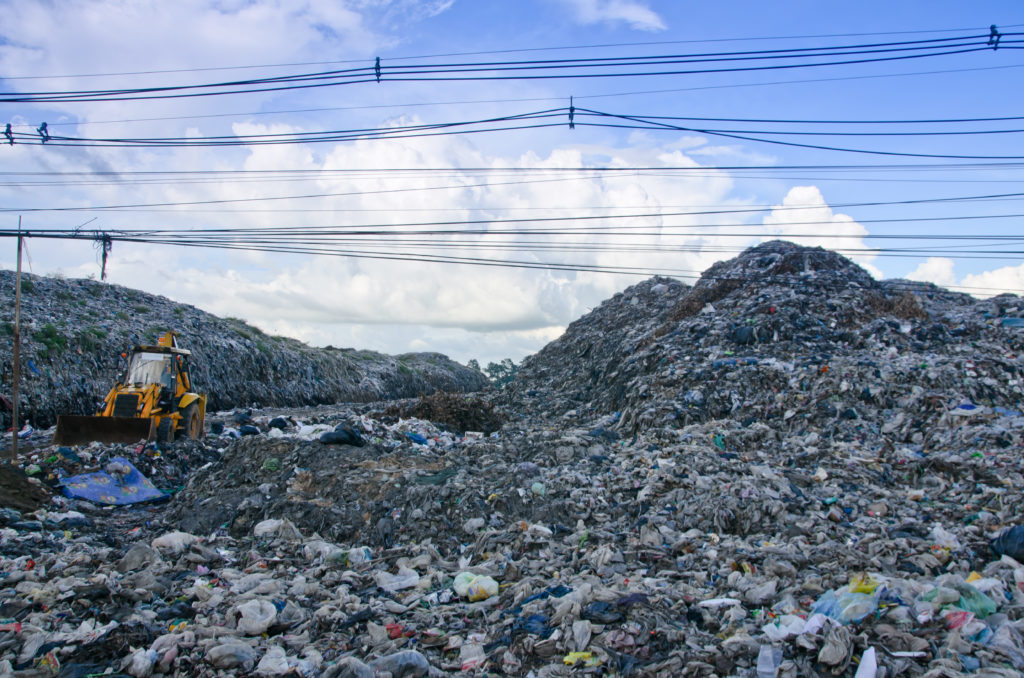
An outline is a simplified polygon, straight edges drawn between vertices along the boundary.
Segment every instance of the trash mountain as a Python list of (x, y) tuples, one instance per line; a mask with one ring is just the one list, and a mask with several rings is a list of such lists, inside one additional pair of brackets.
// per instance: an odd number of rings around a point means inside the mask
[(963, 402), (983, 403), (990, 407), (1016, 408), (1024, 392), (1019, 355), (1024, 348), (1024, 332), (1013, 324), (1024, 314), (1024, 302), (1012, 294), (981, 300), (924, 283), (902, 280), (876, 281), (861, 268), (834, 252), (774, 241), (749, 249), (734, 259), (714, 264), (693, 287), (671, 279), (655, 278), (626, 289), (568, 327), (561, 337), (523, 362), (509, 402), (517, 410), (551, 410), (552, 398), (562, 410), (622, 414), (615, 428), (629, 433), (654, 427), (682, 428), (691, 424), (727, 419), (740, 428), (766, 427), (783, 432), (814, 424), (824, 434), (889, 446), (896, 442), (923, 442), (933, 426), (948, 415), (948, 408)]
[[(196, 387), (209, 394), (209, 410), (246, 406), (300, 406), (347, 401), (364, 401), (414, 397), (437, 390), (461, 392), (479, 390), (488, 384), (485, 376), (436, 353), (414, 353), (392, 356), (365, 350), (310, 347), (296, 340), (268, 335), (238, 319), (217, 317), (191, 306), (120, 286), (88, 280), (52, 278), (23, 274), (22, 307), (22, 399), (20, 415), (39, 428), (51, 426), (60, 414), (91, 415), (124, 368), (121, 353), (133, 345), (151, 343), (170, 329), (176, 332), (183, 347), (192, 351)], [(14, 303), (14, 272), (0, 271), (0, 379), (5, 397), (10, 394)], [(1, 409), (5, 429), (10, 425), (10, 411), (6, 404)]]
[[(693, 287), (661, 277), (632, 286), (571, 325), (563, 336), (526, 360), (514, 384), (486, 398), (444, 395), (421, 400), (214, 413), (207, 437), (167, 445), (38, 447), (16, 468), (0, 466), (0, 503), (14, 492), (20, 501), (0, 510), (0, 675), (195, 675), (402, 676), (479, 675), (738, 676), (746, 678), (1020, 676), (1024, 671), (1024, 537), (1021, 298), (1007, 295), (981, 301), (919, 283), (876, 280), (835, 253), (772, 241), (710, 268)], [(144, 495), (168, 500), (119, 507)]]

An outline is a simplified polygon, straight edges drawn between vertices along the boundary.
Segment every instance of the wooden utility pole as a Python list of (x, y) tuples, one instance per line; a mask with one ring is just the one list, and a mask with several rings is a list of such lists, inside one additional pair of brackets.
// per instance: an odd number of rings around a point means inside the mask
[(20, 311), (21, 289), (21, 272), (23, 239), (21, 233), (21, 217), (19, 216), (17, 244), (17, 260), (13, 346), (13, 373), (12, 396), (12, 427), (11, 460), (12, 466), (16, 464), (18, 456), (19, 409), (20, 363)]

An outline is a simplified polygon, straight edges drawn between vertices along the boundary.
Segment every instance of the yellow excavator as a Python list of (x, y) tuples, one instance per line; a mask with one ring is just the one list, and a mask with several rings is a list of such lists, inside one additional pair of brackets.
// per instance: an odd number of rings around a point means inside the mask
[(190, 351), (178, 347), (176, 333), (169, 331), (158, 339), (157, 345), (135, 345), (129, 354), (122, 354), (127, 360), (127, 368), (122, 381), (114, 385), (105, 398), (102, 410), (94, 416), (62, 415), (58, 417), (54, 443), (60, 445), (76, 445), (96, 441), (104, 443), (129, 443), (155, 439), (160, 442), (172, 442), (177, 434), (196, 439), (203, 435), (207, 400), (205, 395), (194, 392), (190, 372)]

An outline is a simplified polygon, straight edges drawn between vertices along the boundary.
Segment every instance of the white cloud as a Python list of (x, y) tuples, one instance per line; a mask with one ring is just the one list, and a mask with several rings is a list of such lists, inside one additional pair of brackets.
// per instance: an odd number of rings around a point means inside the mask
[[(867, 247), (864, 238), (868, 233), (867, 229), (847, 215), (835, 213), (825, 200), (817, 186), (795, 186), (790, 189), (780, 205), (773, 206), (771, 213), (764, 218), (765, 230), (772, 236), (765, 236), (766, 240), (774, 236), (792, 240), (800, 245), (830, 249), (860, 250)], [(872, 263), (875, 258), (873, 254), (849, 253), (848, 257), (877, 278), (883, 277), (881, 271)]]
[(965, 275), (959, 284), (964, 287), (964, 291), (978, 297), (986, 298), (1007, 292), (1019, 295), (1024, 294), (1024, 264), (1016, 266), (1008, 266), (976, 274)]
[[(337, 257), (210, 251), (116, 243), (108, 267), (111, 281), (170, 297), (223, 316), (243, 317), (269, 332), (294, 336), (318, 345), (353, 346), (396, 353), (431, 347), (460, 359), (478, 358), (484, 363), (510, 356), (518, 360), (559, 335), (567, 324), (639, 278), (632, 276), (483, 267)], [(483, 177), (455, 172), (398, 177), (391, 173), (331, 174), (303, 184), (268, 184), (228, 181), (178, 185), (110, 185), (89, 196), (97, 202), (122, 203), (245, 199), (294, 194), (344, 194), (326, 198), (204, 206), (198, 211), (101, 214), (103, 228), (142, 228), (155, 225), (187, 227), (244, 227), (391, 224), (414, 221), (565, 216), (619, 206), (642, 212), (728, 202), (733, 181), (724, 173), (710, 170), (695, 176), (540, 176), (516, 174)], [(613, 166), (698, 166), (681, 151), (668, 151), (662, 146), (560, 148), (546, 154), (497, 155), (484, 152), (462, 137), (434, 137), (386, 143), (363, 142), (343, 144), (315, 152), (298, 145), (253, 147), (236, 158), (198, 149), (136, 159), (133, 169), (224, 166), (249, 169), (323, 169), (409, 167), (551, 168), (582, 165), (592, 155)], [(666, 228), (707, 222), (707, 216), (609, 221), (602, 225), (641, 226), (652, 235), (614, 234), (544, 236), (554, 251), (508, 251), (494, 246), (441, 251), (447, 255), (630, 267), (698, 273), (728, 252), (586, 251), (578, 243), (599, 247), (627, 244), (651, 247), (701, 242)], [(80, 278), (99, 271), (89, 244), (46, 248), (47, 268)], [(235, 132), (297, 132), (293, 126), (237, 124)], [(401, 251), (392, 243), (371, 242), (350, 247), (388, 255)], [(499, 238), (512, 245), (539, 238), (533, 234), (515, 234)], [(82, 195), (61, 196), (69, 204), (81, 203)], [(276, 211), (308, 207), (317, 211), (296, 213)], [(216, 212), (237, 207), (268, 211)], [(443, 186), (445, 190), (413, 190)], [(483, 244), (479, 236), (468, 245)]]
[(560, 0), (570, 7), (577, 21), (585, 25), (600, 23), (615, 24), (624, 23), (636, 30), (651, 31), (661, 31), (667, 28), (661, 17), (647, 6), (647, 3), (636, 0)]
[(929, 282), (946, 287), (956, 285), (956, 279), (954, 271), (955, 265), (954, 260), (944, 257), (929, 257), (926, 261), (921, 263), (915, 270), (906, 275), (907, 279), (916, 281)]

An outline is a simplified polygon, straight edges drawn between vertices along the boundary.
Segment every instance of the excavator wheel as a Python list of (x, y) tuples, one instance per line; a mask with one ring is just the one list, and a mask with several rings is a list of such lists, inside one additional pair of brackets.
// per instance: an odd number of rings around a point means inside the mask
[(195, 439), (202, 437), (202, 423), (197, 403), (191, 403), (182, 412), (183, 429), (188, 438)]
[(160, 420), (156, 433), (157, 442), (170, 444), (174, 441), (174, 420), (168, 416)]

